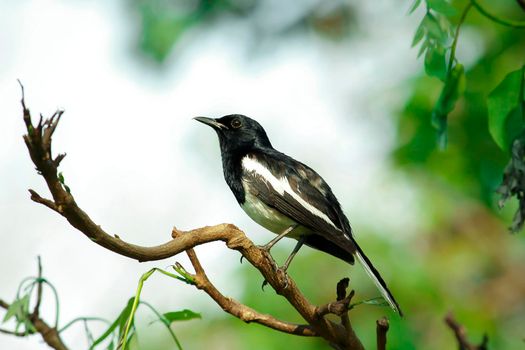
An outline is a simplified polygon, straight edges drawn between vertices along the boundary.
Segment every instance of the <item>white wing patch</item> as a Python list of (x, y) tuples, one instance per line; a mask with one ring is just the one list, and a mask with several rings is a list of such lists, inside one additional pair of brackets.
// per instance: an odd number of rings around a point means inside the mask
[(283, 177), (279, 179), (274, 176), (267, 167), (246, 155), (242, 160), (242, 166), (247, 171), (256, 173), (268, 182), (272, 187), (276, 191), (283, 196), (285, 192), (291, 196), (312, 214), (320, 218), (338, 230), (337, 226), (331, 221), (327, 215), (306, 201), (296, 193), (292, 189), (286, 177)]

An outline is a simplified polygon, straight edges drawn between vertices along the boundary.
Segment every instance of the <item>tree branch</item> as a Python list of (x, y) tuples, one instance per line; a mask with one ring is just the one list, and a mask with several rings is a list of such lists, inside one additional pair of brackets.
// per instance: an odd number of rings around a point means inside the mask
[(456, 321), (454, 316), (450, 311), (445, 318), (445, 322), (452, 330), (458, 343), (460, 350), (487, 350), (488, 342), (488, 336), (485, 334), (480, 345), (475, 345), (469, 342), (467, 338), (467, 333), (464, 327)]
[[(72, 225), (97, 244), (116, 253), (142, 262), (168, 258), (187, 250), (196, 271), (197, 287), (207, 293), (227, 312), (247, 322), (254, 322), (283, 332), (300, 335), (322, 337), (335, 347), (341, 349), (364, 349), (349, 323), (343, 326), (319, 316), (317, 307), (311, 304), (301, 292), (293, 280), (284, 275), (277, 267), (271, 256), (264, 250), (260, 249), (251, 242), (242, 231), (232, 224), (224, 224), (208, 227), (199, 228), (185, 232), (174, 229), (171, 240), (155, 247), (145, 247), (125, 242), (117, 236), (110, 235), (92, 220), (77, 204), (68, 186), (64, 184), (63, 178), (58, 172), (59, 163), (64, 157), (64, 153), (54, 158), (51, 151), (52, 136), (64, 111), (58, 111), (50, 118), (43, 121), (42, 115), (36, 127), (32, 124), (30, 112), (25, 103), (24, 92), (22, 86), (22, 98), (23, 118), (28, 132), (23, 137), (31, 158), (38, 172), (45, 180), (53, 199), (45, 199), (31, 189), (31, 200), (44, 205), (60, 214)], [(268, 315), (261, 314), (250, 308), (224, 296), (212, 285), (191, 249), (196, 246), (213, 241), (224, 241), (228, 248), (239, 251), (263, 276), (279, 295), (283, 296), (295, 308), (309, 325), (298, 325), (278, 320)]]

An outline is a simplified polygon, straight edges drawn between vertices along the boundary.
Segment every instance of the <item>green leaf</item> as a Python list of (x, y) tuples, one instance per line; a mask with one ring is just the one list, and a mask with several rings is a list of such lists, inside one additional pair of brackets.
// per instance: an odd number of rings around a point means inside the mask
[(500, 148), (506, 151), (510, 149), (511, 143), (523, 128), (522, 113), (524, 97), (522, 95), (522, 86), (524, 78), (522, 69), (521, 68), (508, 74), (502, 81), (490, 94), (487, 102), (488, 108), (489, 130), (493, 138)]
[(457, 14), (457, 11), (448, 1), (444, 0), (427, 0), (427, 4), (429, 8), (446, 16), (453, 16)]
[(61, 184), (64, 184), (64, 177), (62, 172), (59, 172), (58, 175), (58, 179)]
[(18, 315), (22, 309), (22, 306), (21, 299), (19, 299), (12, 302), (7, 310), (7, 311), (3, 319), (2, 323), (4, 323), (6, 322), (14, 316)]
[(94, 349), (97, 345), (101, 343), (109, 336), (119, 327), (119, 334), (125, 324), (130, 312), (131, 312), (132, 306), (134, 301), (134, 297), (129, 299), (127, 304), (116, 319), (100, 337), (96, 339), (90, 347), (90, 350)]
[(463, 93), (465, 88), (465, 81), (464, 68), (462, 64), (456, 64), (448, 75), (438, 100), (432, 112), (432, 125), (438, 130), (438, 142), (441, 148), (445, 148), (446, 144), (446, 138), (447, 116), (453, 110), (456, 103), (459, 98)]
[(415, 47), (423, 38), (425, 34), (425, 28), (424, 21), (422, 21), (418, 27), (416, 31), (412, 42), (411, 47)]
[(427, 75), (436, 77), (445, 82), (447, 66), (446, 65), (445, 50), (441, 47), (435, 47), (437, 48), (428, 49), (425, 56), (425, 71)]
[(180, 311), (164, 313), (163, 316), (165, 318), (171, 323), (175, 321), (184, 321), (193, 319), (198, 318), (202, 318), (201, 314), (192, 311), (187, 309), (183, 309), (185, 310)]
[[(423, 24), (427, 31), (428, 38), (429, 38), (442, 45), (443, 46), (446, 44), (448, 37), (447, 31), (445, 27), (445, 22), (439, 18), (428, 12), (423, 20)], [(443, 16), (438, 16), (441, 17)]]
[(429, 43), (428, 45), (428, 41), (424, 41), (421, 46), (418, 52), (417, 58), (419, 58), (426, 50), (430, 48)]
[(364, 304), (377, 306), (381, 306), (381, 307), (385, 306), (389, 306), (388, 302), (382, 297), (375, 297), (377, 298), (373, 298), (365, 300), (364, 300), (351, 304), (349, 308), (350, 309), (358, 305)]
[(413, 13), (420, 5), (421, 4), (421, 0), (415, 0), (411, 7), (409, 11), (409, 14)]

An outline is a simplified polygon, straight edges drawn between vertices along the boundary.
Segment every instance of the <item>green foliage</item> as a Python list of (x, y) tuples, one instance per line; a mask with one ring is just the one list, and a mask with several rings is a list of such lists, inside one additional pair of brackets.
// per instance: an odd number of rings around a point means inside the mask
[(427, 50), (424, 63), (425, 69), (427, 75), (439, 78), (441, 81), (445, 81), (446, 77), (447, 68), (446, 63), (445, 52), (444, 48), (440, 47), (432, 50)]
[[(455, 16), (457, 13), (456, 9), (448, 2), (444, 0), (426, 0), (427, 9), (426, 13), (417, 29), (412, 42), (412, 46), (416, 45), (422, 40), (421, 46), (418, 56), (426, 52), (424, 62), (425, 71), (428, 76), (436, 77), (444, 83), (441, 93), (432, 112), (432, 124), (437, 131), (438, 143), (443, 150), (446, 146), (447, 134), (447, 121), (448, 115), (452, 112), (457, 101), (462, 96), (465, 86), (464, 66), (455, 61), (455, 50), (457, 42), (457, 36), (459, 29), (469, 7), (466, 8), (463, 16), (455, 30), (455, 36), (451, 46), (450, 43), (453, 32), (449, 17)], [(414, 10), (420, 3), (416, 2), (413, 8)], [(449, 58), (447, 63), (447, 53)]]
[(355, 307), (359, 305), (370, 305), (384, 307), (389, 307), (389, 303), (382, 297), (375, 297), (377, 298), (373, 298), (360, 301), (353, 303), (349, 306), (350, 309)]
[[(103, 342), (109, 337), (112, 339), (110, 344), (114, 344), (115, 331), (118, 335), (117, 340), (122, 335), (125, 329), (126, 322), (131, 312), (134, 298), (130, 298), (126, 304), (126, 305), (113, 322), (91, 345), (89, 348), (91, 350)], [(128, 337), (128, 341), (133, 337), (134, 333), (133, 331)]]
[(165, 313), (163, 315), (164, 317), (170, 324), (176, 321), (182, 321), (194, 319), (198, 318), (202, 318), (201, 314), (192, 311), (187, 309), (183, 309), (185, 310), (180, 311)]
[(443, 15), (448, 16), (453, 16), (457, 14), (456, 10), (448, 1), (444, 0), (427, 0), (427, 4), (428, 8), (433, 10)]
[(154, 61), (161, 62), (165, 60), (175, 43), (179, 40), (182, 35), (195, 25), (201, 22), (211, 11), (214, 5), (219, 2), (213, 1), (205, 1), (191, 0), (183, 2), (179, 1), (151, 0), (137, 0), (133, 6), (136, 6), (141, 17), (141, 34), (139, 46), (142, 52), (148, 53)]
[[(4, 316), (2, 324), (14, 318), (16, 324), (14, 332), (18, 332), (20, 327), (24, 327), (23, 333), (29, 335), (37, 331), (31, 321), (32, 313), (30, 305), (31, 296), (37, 294), (39, 284), (51, 288), (55, 298), (56, 312), (55, 327), (61, 335), (74, 324), (80, 321), (84, 322), (90, 350), (98, 348), (102, 345), (107, 349), (129, 349), (131, 344), (136, 340), (136, 330), (134, 320), (134, 316), (139, 305), (143, 305), (152, 311), (160, 322), (166, 327), (178, 349), (183, 349), (170, 326), (176, 321), (185, 321), (202, 317), (200, 314), (187, 309), (162, 314), (150, 304), (144, 301), (139, 301), (141, 290), (144, 282), (156, 271), (173, 278), (178, 279), (186, 283), (193, 283), (190, 275), (178, 264), (174, 267), (183, 277), (155, 268), (148, 271), (140, 279), (136, 295), (129, 300), (113, 322), (97, 317), (80, 317), (71, 321), (60, 329), (58, 323), (60, 311), (58, 294), (54, 286), (44, 278), (29, 277), (22, 280), (18, 287), (15, 300), (11, 303)], [(101, 321), (108, 324), (107, 329), (95, 339), (92, 335), (87, 323), (91, 321)]]
[(491, 93), (488, 98), (487, 107), (488, 105), (489, 127), (490, 133), (499, 147), (506, 151), (509, 151), (513, 142), (518, 135), (522, 133), (524, 127), (525, 109), (524, 89), (525, 71), (525, 65), (524, 67), (509, 73), (503, 80)]
[[(455, 107), (460, 97), (464, 94), (466, 86), (466, 78), (464, 66), (456, 60), (455, 54), (460, 32), (460, 28), (471, 8), (475, 8), (479, 13), (493, 22), (511, 27), (521, 28), (523, 23), (516, 21), (508, 21), (489, 12), (475, 1), (468, 1), (457, 23), (452, 44), (448, 47), (449, 36), (451, 32), (449, 22), (457, 13), (447, 0), (426, 0), (427, 11), (414, 36), (413, 46), (422, 41), (419, 55), (426, 51), (424, 66), (427, 75), (438, 78), (445, 83), (432, 110), (432, 126), (437, 130), (438, 144), (442, 150), (446, 147), (447, 139), (448, 117)], [(525, 127), (524, 88), (524, 77), (525, 67), (507, 74), (501, 83), (488, 95), (488, 129), (493, 139), (500, 148), (507, 152), (513, 147), (512, 158), (506, 169), (503, 182), (498, 190), (502, 196), (500, 206), (511, 196), (515, 196), (519, 201), (520, 209), (516, 212), (511, 230), (514, 232), (523, 226), (525, 216), (521, 212), (525, 205), (525, 200), (520, 197), (521, 183), (525, 182), (525, 174), (518, 171), (521, 160), (517, 155), (521, 154), (520, 142), (512, 146), (517, 137), (522, 134)], [(420, 5), (422, 1), (416, 1), (411, 9), (411, 13)], [(494, 56), (486, 55), (494, 59), (502, 52), (500, 48)], [(426, 147), (427, 156), (432, 151)], [(480, 86), (485, 86), (487, 82), (482, 82)], [(473, 130), (468, 130), (469, 134), (473, 134)], [(427, 133), (421, 129), (421, 134)], [(448, 64), (446, 58), (448, 54)]]
[(135, 297), (130, 299), (130, 301), (117, 320), (121, 326), (119, 329), (119, 348), (127, 349), (127, 345), (133, 337), (134, 331), (134, 320), (135, 314), (139, 305), (143, 304), (147, 306), (152, 310), (159, 320), (166, 328), (170, 334), (178, 349), (183, 349), (176, 336), (170, 327), (173, 322), (201, 318), (201, 315), (192, 311), (187, 309), (180, 311), (161, 314), (149, 304), (144, 302), (139, 302), (143, 286), (146, 280), (156, 272), (160, 273), (171, 278), (177, 279), (188, 284), (194, 284), (194, 278), (183, 268), (181, 264), (177, 262), (173, 267), (179, 276), (158, 268), (151, 269), (145, 273), (140, 277), (136, 292)]
[(30, 313), (29, 309), (30, 299), (30, 293), (26, 293), (20, 298), (15, 299), (7, 310), (4, 318), (2, 322), (3, 323), (14, 317), (16, 321), (16, 326), (15, 331), (18, 332), (20, 326), (24, 326), (23, 333), (28, 334), (33, 334), (36, 330), (32, 323), (30, 319)]

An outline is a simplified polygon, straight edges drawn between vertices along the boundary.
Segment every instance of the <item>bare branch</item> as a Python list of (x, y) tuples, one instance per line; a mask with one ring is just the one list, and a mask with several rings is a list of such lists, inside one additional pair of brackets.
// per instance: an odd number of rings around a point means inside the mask
[(389, 323), (387, 318), (385, 317), (384, 317), (376, 321), (376, 330), (377, 346), (377, 350), (386, 350), (387, 337), (387, 333), (389, 329)]
[[(272, 258), (266, 251), (258, 248), (235, 225), (225, 224), (200, 228), (185, 232), (174, 229), (172, 235), (173, 239), (163, 244), (152, 247), (145, 247), (125, 242), (116, 235), (110, 235), (91, 219), (77, 204), (73, 196), (65, 185), (60, 181), (57, 168), (63, 156), (59, 155), (53, 160), (51, 149), (52, 137), (64, 111), (57, 111), (51, 118), (44, 121), (40, 120), (36, 127), (32, 125), (31, 118), (22, 93), (22, 104), (27, 133), (24, 137), (30, 156), (40, 174), (44, 178), (54, 200), (44, 199), (31, 189), (32, 200), (46, 206), (62, 215), (72, 225), (97, 244), (118, 254), (140, 261), (150, 261), (168, 258), (202, 244), (214, 241), (224, 241), (228, 248), (239, 251), (254, 267), (258, 269), (268, 283), (294, 307), (309, 325), (298, 325), (278, 320), (268, 315), (261, 314), (250, 308), (224, 296), (211, 284), (197, 258), (188, 251), (196, 272), (197, 287), (207, 293), (227, 312), (247, 322), (255, 322), (280, 331), (299, 335), (324, 337), (330, 344), (342, 349), (362, 349), (363, 346), (351, 328), (349, 321), (341, 325), (326, 319), (317, 312), (318, 308), (309, 302), (300, 291), (294, 281), (280, 272)], [(349, 318), (345, 310), (342, 317)]]
[(459, 350), (487, 350), (488, 342), (488, 336), (485, 334), (480, 345), (475, 345), (469, 342), (467, 338), (467, 333), (465, 329), (462, 325), (457, 322), (452, 312), (449, 312), (445, 318), (446, 324), (453, 330), (454, 334), (459, 346)]
[(232, 298), (228, 298), (221, 294), (211, 282), (207, 276), (194, 250), (189, 248), (186, 252), (195, 270), (196, 274), (193, 276), (198, 289), (202, 290), (207, 294), (225, 311), (247, 323), (254, 322), (282, 332), (287, 333), (304, 336), (317, 336), (315, 331), (310, 325), (300, 325), (279, 320), (270, 315), (262, 314), (247, 306), (240, 303)]
[(27, 190), (30, 192), (31, 196), (31, 200), (33, 200), (35, 202), (42, 204), (55, 211), (59, 213), (60, 213), (58, 208), (52, 200), (47, 199), (43, 198), (35, 191), (31, 189)]

